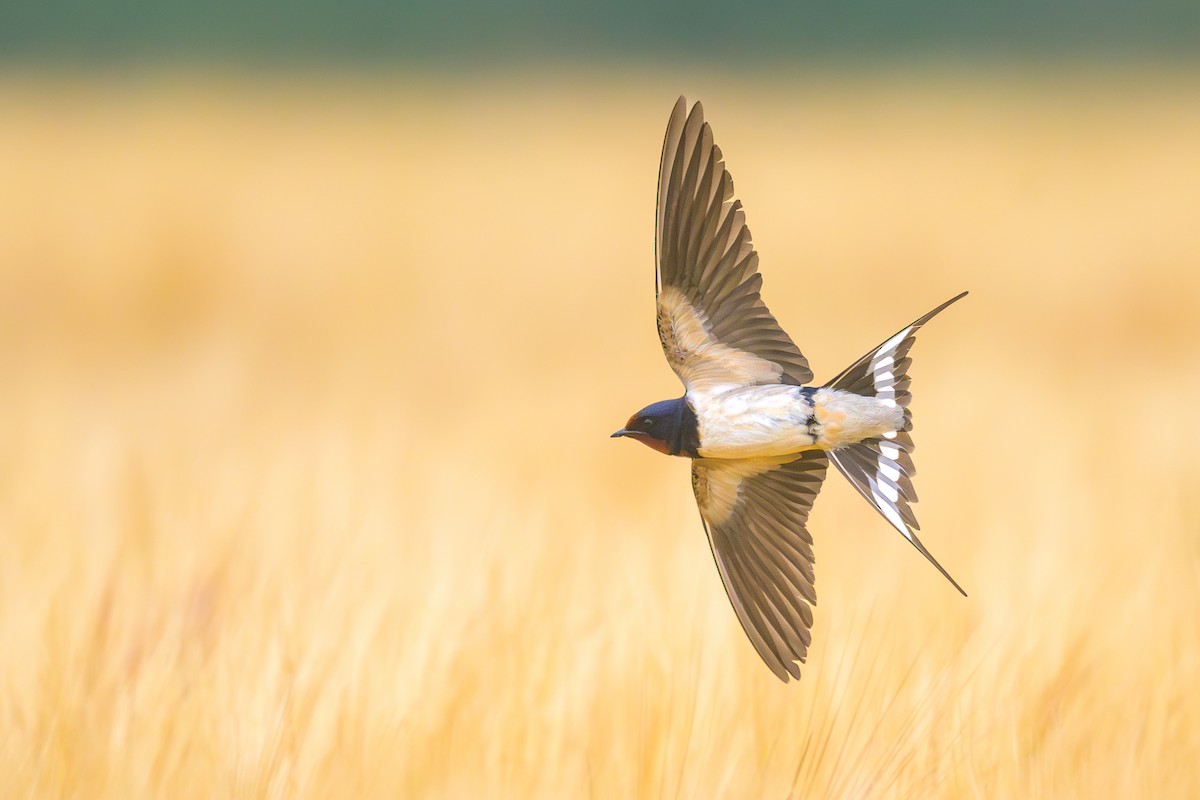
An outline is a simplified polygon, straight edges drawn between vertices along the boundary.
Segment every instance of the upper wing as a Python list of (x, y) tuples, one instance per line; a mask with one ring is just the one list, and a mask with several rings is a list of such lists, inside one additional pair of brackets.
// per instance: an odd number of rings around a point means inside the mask
[(783, 681), (801, 676), (796, 661), (805, 662), (813, 620), (811, 608), (815, 601), (812, 541), (805, 524), (825, 474), (828, 459), (822, 450), (810, 450), (797, 457), (729, 461), (693, 459), (692, 483), (715, 560), (730, 600), (747, 635), (766, 664)]
[(778, 324), (760, 297), (761, 275), (740, 201), (733, 200), (733, 184), (699, 102), (687, 114), (685, 98), (679, 97), (668, 124), (660, 167), (656, 234), (658, 330), (668, 362), (689, 390), (726, 385), (805, 384), (814, 377), (804, 356)]

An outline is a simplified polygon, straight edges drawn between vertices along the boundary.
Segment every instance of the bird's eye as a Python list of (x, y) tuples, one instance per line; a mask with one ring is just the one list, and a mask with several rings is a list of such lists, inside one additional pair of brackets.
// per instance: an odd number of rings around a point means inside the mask
[(654, 418), (644, 418), (642, 421), (642, 427), (649, 428), (653, 426), (654, 422)]

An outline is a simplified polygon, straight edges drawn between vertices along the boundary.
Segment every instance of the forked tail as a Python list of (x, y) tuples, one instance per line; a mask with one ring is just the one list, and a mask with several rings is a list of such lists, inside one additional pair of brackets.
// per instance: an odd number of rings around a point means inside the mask
[(912, 427), (909, 405), (911, 399), (908, 369), (912, 360), (906, 356), (921, 326), (944, 309), (968, 294), (964, 292), (942, 304), (904, 328), (858, 360), (828, 383), (827, 387), (888, 401), (903, 407), (904, 421), (902, 429), (829, 451), (830, 460), (860, 493), (895, 527), (966, 597), (965, 592), (924, 546), (916, 535), (919, 525), (910, 506), (918, 500), (911, 479), (915, 472), (911, 454), (914, 447), (909, 431)]

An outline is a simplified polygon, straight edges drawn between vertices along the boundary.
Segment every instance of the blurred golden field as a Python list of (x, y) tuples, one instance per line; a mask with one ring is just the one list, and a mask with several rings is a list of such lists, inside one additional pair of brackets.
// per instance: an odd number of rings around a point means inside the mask
[[(1200, 787), (1200, 106), (1194, 74), (1033, 75), (912, 73), (839, 75), (498, 78), (3, 78), (0, 95), (0, 797), (1194, 797)], [(652, 322), (654, 178), (667, 114), (680, 91), (704, 101), (762, 255), (766, 300), (824, 380), (904, 324), (964, 288), (973, 294), (924, 329), (912, 356), (922, 538), (971, 595), (964, 600), (832, 470), (812, 517), (820, 601), (810, 658), (799, 684), (778, 683), (748, 644), (722, 591), (692, 499), (685, 463), (608, 436), (634, 409), (681, 392), (662, 358)]]

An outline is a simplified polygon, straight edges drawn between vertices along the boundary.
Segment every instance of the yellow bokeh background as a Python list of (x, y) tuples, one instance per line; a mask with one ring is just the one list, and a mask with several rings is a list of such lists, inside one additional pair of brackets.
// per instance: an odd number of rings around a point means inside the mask
[[(850, 73), (596, 75), (571, 69), (557, 76), (5, 77), (0, 98), (0, 796), (369, 797), (1190, 797), (1200, 785), (1200, 433), (1200, 111), (1195, 74), (1166, 70), (1068, 74), (866, 70)], [(724, 597), (691, 496), (685, 463), (607, 436), (640, 406), (681, 392), (662, 358), (652, 319), (654, 181), (665, 120), (680, 91), (704, 102), (760, 251), (766, 301), (824, 380), (909, 321), (964, 288), (972, 294), (924, 329), (911, 355), (922, 539), (971, 595), (960, 596), (834, 472), (812, 512), (819, 600), (812, 648), (800, 683), (781, 685), (759, 661)]]

